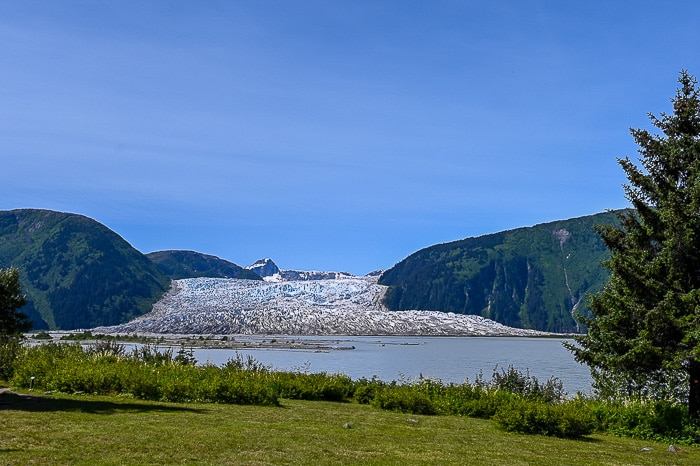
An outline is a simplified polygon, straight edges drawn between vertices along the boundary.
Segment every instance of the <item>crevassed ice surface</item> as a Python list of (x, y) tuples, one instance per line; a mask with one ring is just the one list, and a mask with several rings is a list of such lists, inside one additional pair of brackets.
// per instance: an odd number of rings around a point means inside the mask
[(387, 287), (376, 284), (376, 279), (359, 277), (354, 279), (269, 282), (237, 279), (199, 278), (175, 280), (170, 291), (153, 307), (153, 311), (126, 324), (110, 327), (101, 327), (94, 330), (107, 333), (233, 334), (350, 335), (535, 335), (539, 332), (508, 327), (478, 316), (430, 311), (388, 311), (380, 304)]

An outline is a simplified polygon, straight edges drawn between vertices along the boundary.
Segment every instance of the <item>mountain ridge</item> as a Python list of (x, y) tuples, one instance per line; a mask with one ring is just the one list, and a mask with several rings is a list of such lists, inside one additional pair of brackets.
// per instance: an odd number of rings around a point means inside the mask
[(162, 272), (172, 279), (178, 279), (204, 277), (215, 278), (235, 278), (256, 280), (261, 278), (252, 271), (227, 260), (211, 255), (189, 250), (164, 250), (147, 253), (146, 257), (156, 264)]

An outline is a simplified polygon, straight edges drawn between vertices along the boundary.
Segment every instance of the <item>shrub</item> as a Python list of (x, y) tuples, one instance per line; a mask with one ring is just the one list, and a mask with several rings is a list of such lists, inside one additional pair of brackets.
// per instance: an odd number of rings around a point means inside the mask
[(340, 401), (345, 401), (351, 397), (354, 392), (354, 385), (352, 381), (349, 377), (342, 374), (312, 373), (272, 372), (269, 377), (274, 383), (282, 398), (309, 400)]
[(0, 335), (0, 380), (9, 380), (13, 377), (16, 361), (22, 349), (20, 337)]
[(429, 396), (424, 393), (414, 385), (390, 385), (382, 388), (376, 392), (370, 404), (376, 407), (387, 410), (413, 414), (425, 414), (427, 415), (436, 414), (436, 410), (434, 405)]
[(566, 399), (566, 393), (563, 388), (563, 384), (559, 378), (552, 377), (542, 385), (535, 376), (531, 376), (528, 370), (523, 374), (511, 365), (506, 369), (502, 369), (498, 372), (498, 367), (494, 368), (491, 381), (488, 385), (492, 388), (499, 390), (503, 390), (531, 399), (541, 400), (550, 403), (558, 402)]
[(492, 417), (496, 412), (499, 406), (511, 399), (513, 395), (509, 392), (496, 390), (466, 383), (460, 385), (448, 387), (445, 395), (446, 399), (440, 409), (441, 414), (445, 414), (460, 415), (487, 419)]
[(594, 415), (584, 402), (575, 400), (553, 405), (542, 401), (533, 401), (514, 396), (506, 403), (500, 405), (493, 418), (498, 427), (510, 432), (545, 435), (569, 438), (581, 437), (595, 431), (597, 424)]
[(700, 423), (691, 419), (686, 406), (678, 403), (666, 401), (642, 400), (637, 399), (625, 401), (589, 401), (589, 405), (597, 420), (600, 430), (622, 436), (647, 440), (678, 443), (689, 445), (700, 443)]
[(269, 381), (268, 375), (264, 373), (248, 371), (244, 372), (237, 372), (221, 371), (218, 378), (213, 379), (214, 394), (213, 398), (219, 402), (239, 404), (248, 404), (274, 406), (279, 406), (280, 393)]
[(376, 391), (377, 387), (370, 385), (361, 385), (356, 387), (354, 393), (353, 397), (355, 401), (359, 404), (370, 404), (376, 395)]
[(96, 359), (105, 359), (114, 360), (123, 359), (126, 355), (125, 347), (117, 342), (108, 340), (95, 341), (96, 342), (85, 348), (85, 353), (89, 356), (91, 356)]
[(194, 366), (198, 363), (194, 356), (194, 352), (193, 348), (186, 349), (183, 344), (178, 351), (177, 355), (173, 360), (176, 364)]
[(236, 356), (228, 359), (226, 363), (222, 367), (228, 370), (250, 371), (257, 372), (268, 372), (272, 369), (270, 366), (266, 366), (259, 362), (251, 355), (247, 355), (245, 357), (236, 351)]
[(80, 366), (86, 357), (83, 349), (78, 343), (68, 344), (62, 344), (51, 342), (50, 343), (29, 347), (23, 347), (19, 352), (15, 361), (14, 372), (11, 382), (15, 386), (27, 388), (32, 385), (36, 388), (50, 390), (49, 386), (56, 376), (57, 371), (64, 365)]
[(130, 356), (132, 360), (154, 365), (159, 366), (170, 364), (174, 362), (173, 352), (172, 348), (162, 349), (158, 348), (156, 345), (150, 344), (142, 344), (144, 345), (134, 347)]
[(378, 376), (373, 376), (373, 378), (369, 380), (365, 378), (361, 378), (355, 382), (354, 387), (353, 396), (354, 400), (360, 404), (370, 404), (379, 389), (387, 385), (376, 377)]

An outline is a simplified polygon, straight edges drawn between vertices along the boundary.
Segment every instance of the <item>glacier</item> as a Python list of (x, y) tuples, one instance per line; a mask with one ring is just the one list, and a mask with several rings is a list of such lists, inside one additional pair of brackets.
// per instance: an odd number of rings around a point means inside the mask
[(173, 280), (171, 288), (153, 307), (151, 312), (124, 324), (94, 328), (94, 332), (109, 334), (136, 334), (287, 335), (338, 335), (463, 336), (539, 336), (552, 335), (544, 332), (508, 327), (480, 316), (421, 310), (389, 311), (381, 303), (388, 287), (377, 284), (377, 275), (337, 279), (265, 281), (213, 278), (197, 278)]

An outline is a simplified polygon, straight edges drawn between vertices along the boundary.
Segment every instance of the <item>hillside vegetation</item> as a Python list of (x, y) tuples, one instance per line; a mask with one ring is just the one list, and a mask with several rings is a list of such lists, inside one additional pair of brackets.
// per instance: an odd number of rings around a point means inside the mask
[(20, 270), (22, 287), (27, 296), (28, 304), (21, 310), (29, 315), (36, 329), (67, 329), (84, 328), (121, 323), (150, 311), (152, 306), (169, 287), (170, 280), (146, 257), (118, 235), (100, 223), (81, 215), (36, 209), (0, 211), (0, 267), (14, 266)]
[(599, 263), (608, 256), (607, 250), (594, 229), (595, 225), (616, 223), (614, 213), (602, 213), (595, 215), (548, 223), (428, 247), (411, 255), (388, 270), (381, 277), (378, 283), (389, 286), (385, 299), (386, 306), (393, 310), (420, 309), (479, 315), (509, 326), (556, 332), (579, 332), (584, 330), (573, 316), (575, 312), (586, 313), (585, 295), (601, 290), (608, 278), (608, 273)]

